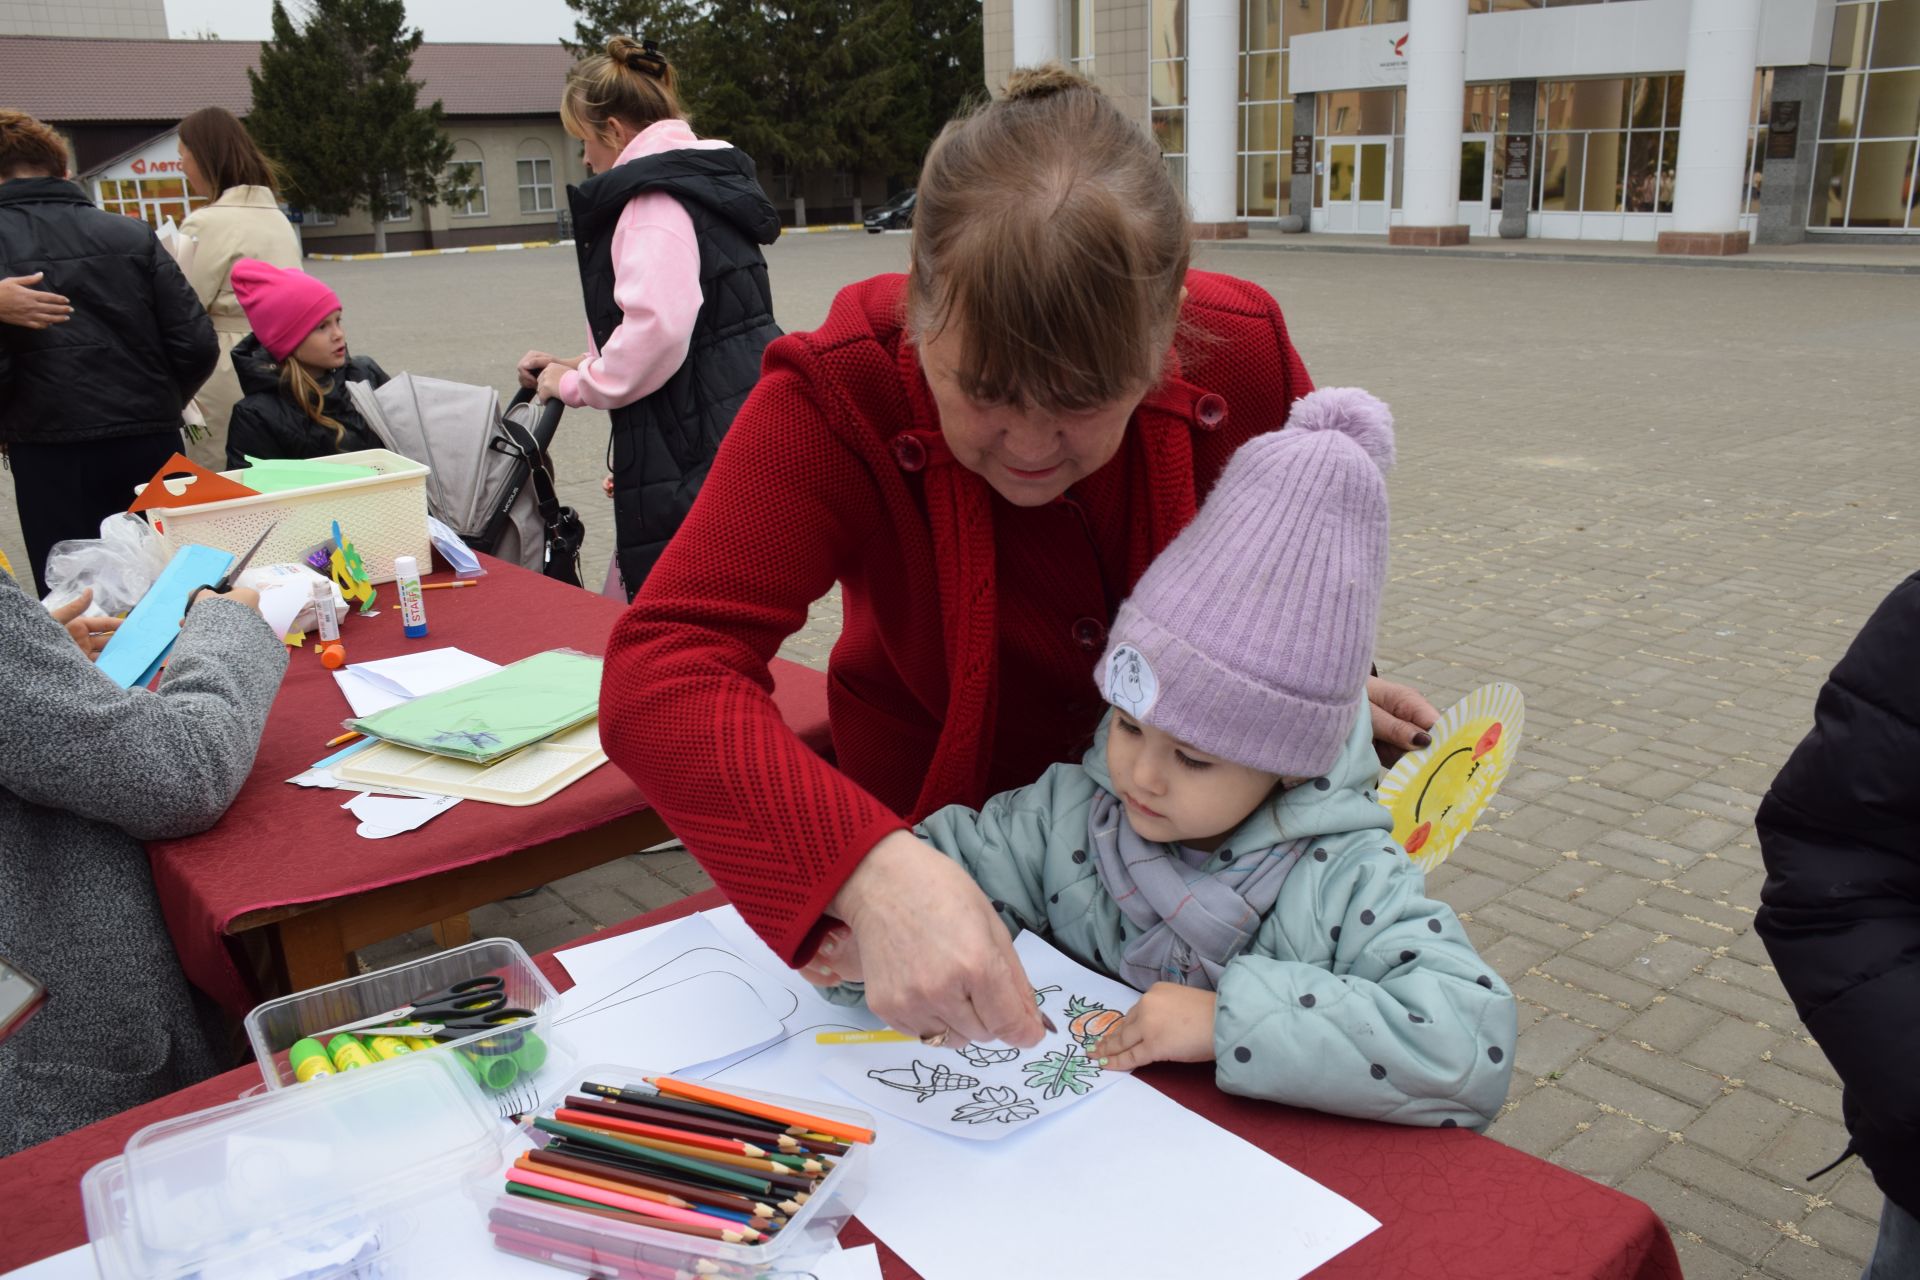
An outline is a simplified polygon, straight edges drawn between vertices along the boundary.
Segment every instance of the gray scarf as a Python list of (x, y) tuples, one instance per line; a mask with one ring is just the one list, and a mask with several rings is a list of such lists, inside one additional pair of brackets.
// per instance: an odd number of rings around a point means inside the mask
[(1309, 841), (1299, 840), (1266, 849), (1235, 851), (1235, 860), (1210, 873), (1184, 862), (1170, 846), (1146, 841), (1131, 828), (1120, 799), (1103, 789), (1095, 795), (1087, 828), (1100, 880), (1128, 920), (1143, 931), (1124, 952), (1119, 977), (1141, 991), (1160, 980), (1213, 991), (1226, 964), (1247, 945), (1276, 900), (1285, 879)]

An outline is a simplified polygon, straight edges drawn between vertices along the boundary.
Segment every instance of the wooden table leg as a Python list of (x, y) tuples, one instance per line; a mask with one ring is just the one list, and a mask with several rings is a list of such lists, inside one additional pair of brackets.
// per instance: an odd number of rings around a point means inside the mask
[(472, 940), (472, 932), (468, 914), (462, 913), (434, 923), (432, 929), (436, 945), (445, 948), (461, 946)]
[(279, 921), (269, 927), (275, 930), (286, 991), (297, 992), (350, 977), (350, 951), (344, 939), (341, 916), (335, 911), (318, 909)]

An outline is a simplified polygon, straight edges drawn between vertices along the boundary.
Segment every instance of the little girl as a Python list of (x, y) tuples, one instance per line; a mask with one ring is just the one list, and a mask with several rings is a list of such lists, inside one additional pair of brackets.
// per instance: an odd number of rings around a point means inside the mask
[(382, 447), (382, 442), (354, 406), (347, 390), (348, 382), (366, 382), (378, 389), (389, 377), (371, 358), (348, 356), (340, 299), (326, 284), (296, 269), (281, 269), (256, 259), (241, 259), (231, 268), (232, 287), (253, 331), (231, 353), (244, 397), (232, 408), (225, 460), (229, 469), (245, 468), (247, 456), (265, 459), (297, 459)]
[[(1485, 1127), (1505, 1101), (1516, 1034), (1515, 1001), (1500, 977), (1479, 959), (1451, 909), (1425, 896), (1423, 875), (1391, 838), (1391, 816), (1375, 799), (1379, 773), (1365, 691), (1389, 544), (1385, 470), (1394, 459), (1391, 420), (1384, 405), (1363, 391), (1325, 388), (1294, 403), (1286, 430), (1253, 438), (1236, 454), (1194, 521), (1148, 569), (1118, 615), (1096, 678), (1111, 708), (1081, 764), (1053, 766), (1035, 785), (993, 797), (980, 812), (955, 805), (932, 814), (915, 833), (967, 868), (1013, 932), (1033, 929), (1079, 960), (1143, 990), (1142, 999), (1089, 1050), (1108, 1069), (1127, 1070), (1156, 1061), (1213, 1061), (1223, 1090), (1345, 1115), (1410, 1124)], [(832, 982), (831, 959), (817, 963), (809, 976)]]

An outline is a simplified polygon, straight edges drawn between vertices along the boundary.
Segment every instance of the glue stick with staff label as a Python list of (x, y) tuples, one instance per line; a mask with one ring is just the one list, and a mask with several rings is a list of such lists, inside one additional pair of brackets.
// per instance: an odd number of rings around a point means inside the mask
[(408, 638), (423, 638), (428, 634), (423, 595), (416, 558), (409, 556), (396, 556), (394, 562), (396, 578), (395, 586), (399, 596), (404, 633)]

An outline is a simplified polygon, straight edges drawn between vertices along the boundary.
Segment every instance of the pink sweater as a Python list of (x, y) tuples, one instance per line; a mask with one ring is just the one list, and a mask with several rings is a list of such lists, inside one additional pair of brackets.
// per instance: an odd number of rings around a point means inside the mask
[[(616, 223), (611, 249), (615, 275), (615, 296), (624, 316), (602, 349), (592, 344), (579, 368), (561, 376), (559, 396), (568, 407), (586, 406), (609, 410), (629, 405), (659, 389), (685, 361), (702, 298), (699, 280), (699, 250), (690, 217), (676, 198), (664, 192), (645, 192), (630, 199)], [(710, 149), (730, 146), (723, 139), (698, 139), (683, 120), (663, 120), (646, 127), (622, 152), (619, 163), (675, 149)]]

